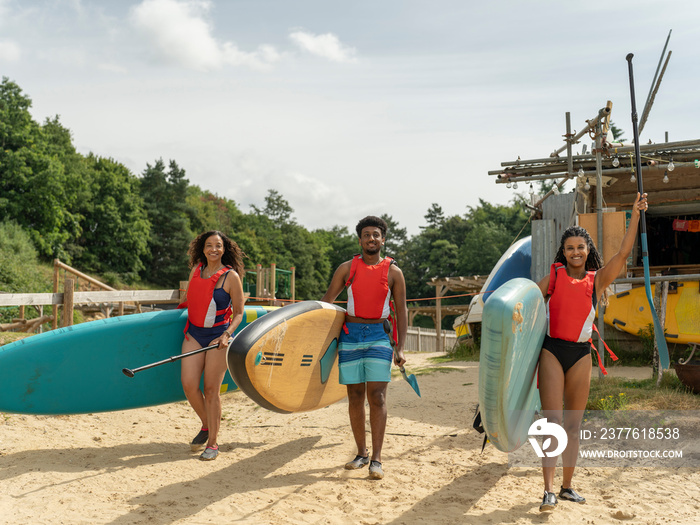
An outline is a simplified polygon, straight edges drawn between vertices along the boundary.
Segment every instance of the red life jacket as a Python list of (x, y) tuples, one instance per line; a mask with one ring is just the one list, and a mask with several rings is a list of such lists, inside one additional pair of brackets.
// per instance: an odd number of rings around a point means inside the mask
[(579, 280), (569, 277), (566, 271), (566, 267), (560, 263), (554, 263), (551, 267), (548, 293), (550, 298), (547, 304), (547, 308), (549, 319), (548, 336), (574, 342), (585, 342), (591, 339), (593, 321), (595, 317), (595, 308), (592, 302), (596, 271), (587, 271), (583, 279)]
[[(210, 277), (206, 279), (201, 277), (201, 273), (203, 266), (200, 262), (200, 265), (196, 268), (192, 278), (188, 284), (187, 293), (187, 299), (185, 304), (188, 309), (188, 320), (185, 329), (186, 333), (190, 323), (199, 327), (208, 328), (228, 323), (232, 314), (232, 310), (230, 302), (225, 309), (217, 310), (213, 296), (214, 290), (218, 281), (221, 276), (232, 268), (226, 265)], [(224, 319), (216, 323), (216, 317), (224, 314)]]
[[(591, 339), (593, 329), (598, 332), (595, 322), (595, 307), (592, 300), (594, 290), (596, 271), (587, 271), (583, 279), (579, 280), (568, 276), (565, 266), (560, 263), (551, 264), (549, 285), (547, 293), (551, 297), (547, 303), (548, 325), (547, 335), (563, 340), (577, 342), (589, 342), (596, 352), (599, 366), (604, 375), (607, 375), (601, 357)], [(601, 339), (613, 361), (618, 359), (605, 342)]]
[(386, 257), (376, 265), (367, 265), (363, 260), (361, 255), (356, 255), (352, 260), (349, 276), (346, 284), (348, 297), (347, 310), (348, 315), (365, 319), (385, 319), (391, 314), (390, 303), (391, 293), (388, 283), (388, 274), (390, 266), (394, 263), (394, 258)]

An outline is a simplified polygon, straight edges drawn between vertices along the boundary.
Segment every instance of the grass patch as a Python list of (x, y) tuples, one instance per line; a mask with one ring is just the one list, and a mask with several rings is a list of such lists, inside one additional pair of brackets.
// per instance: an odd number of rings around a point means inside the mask
[(435, 358), (436, 362), (463, 361), (479, 361), (480, 353), (480, 347), (472, 340), (468, 340), (461, 342), (459, 342), (443, 356)]
[(0, 332), (0, 346), (28, 337), (36, 334), (21, 332)]
[(692, 393), (687, 387), (683, 385), (674, 373), (667, 373), (663, 375), (660, 387), (656, 387), (656, 379), (635, 380), (620, 378), (612, 378), (596, 379), (591, 382), (591, 388), (586, 410), (592, 410), (608, 411), (615, 410), (700, 410), (700, 397)]

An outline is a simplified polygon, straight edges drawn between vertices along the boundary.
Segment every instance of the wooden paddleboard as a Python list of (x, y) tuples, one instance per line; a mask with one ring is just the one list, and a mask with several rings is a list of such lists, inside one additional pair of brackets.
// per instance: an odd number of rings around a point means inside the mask
[(534, 414), (540, 405), (539, 393), (536, 387), (536, 369), (546, 330), (547, 322), (544, 300), (540, 289), (532, 280), (517, 277), (503, 284), (487, 300), (483, 309), (479, 374), (479, 407), (485, 431), (491, 443), (503, 452), (512, 452), (526, 442)]
[[(100, 412), (136, 408), (185, 400), (180, 379), (180, 363), (170, 363), (140, 372), (131, 379), (122, 373), (123, 368), (134, 368), (162, 360), (180, 353), (188, 311), (181, 309), (113, 317), (61, 328), (26, 338), (0, 347), (0, 412), (12, 412), (29, 414), (66, 414)], [(246, 306), (243, 320), (237, 331), (267, 313), (268, 309), (256, 306)], [(236, 389), (236, 385), (227, 372), (221, 391)]]
[[(700, 343), (700, 294), (698, 282), (688, 282), (678, 281), (677, 293), (669, 293), (667, 297), (665, 327), (665, 337), (667, 341), (684, 344), (695, 343)], [(638, 335), (640, 329), (646, 329), (653, 321), (645, 289), (641, 286), (609, 297), (604, 316), (605, 323), (634, 335)], [(654, 296), (655, 285), (651, 284), (651, 295)]]
[(337, 350), (337, 341), (345, 319), (345, 309), (319, 301), (302, 301), (279, 309), (266, 315), (263, 319), (245, 328), (233, 341), (228, 351), (228, 365), (234, 380), (241, 390), (262, 407), (281, 413), (290, 413), (314, 410), (335, 403), (346, 396), (346, 387), (339, 384)]

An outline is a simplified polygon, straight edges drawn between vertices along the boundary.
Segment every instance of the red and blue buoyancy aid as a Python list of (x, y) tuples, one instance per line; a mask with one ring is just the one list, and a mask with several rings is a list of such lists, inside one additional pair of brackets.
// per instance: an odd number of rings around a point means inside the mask
[(348, 315), (365, 319), (383, 319), (388, 318), (391, 312), (390, 304), (391, 292), (388, 282), (388, 274), (390, 266), (394, 263), (394, 258), (386, 257), (376, 265), (367, 265), (362, 258), (362, 255), (356, 255), (352, 260), (348, 279), (346, 283), (348, 297), (347, 310)]
[[(598, 355), (598, 360), (602, 373), (607, 374), (601, 358), (591, 340), (593, 330), (597, 331), (594, 321), (596, 313), (596, 307), (593, 303), (596, 271), (587, 271), (583, 279), (576, 279), (568, 276), (565, 265), (556, 262), (551, 266), (549, 284), (547, 293), (550, 297), (547, 303), (548, 324), (547, 336), (573, 342), (589, 342)], [(603, 340), (602, 342), (614, 361), (618, 359)]]
[[(214, 291), (219, 278), (225, 273), (232, 269), (230, 266), (225, 266), (208, 278), (204, 278), (200, 275), (204, 265), (200, 264), (196, 269), (188, 285), (187, 292), (187, 297), (185, 305), (188, 309), (188, 319), (185, 328), (186, 333), (190, 323), (196, 326), (204, 328), (208, 328), (228, 323), (232, 314), (232, 309), (230, 303), (223, 309), (217, 310), (217, 306), (214, 298)], [(223, 319), (217, 321), (217, 317), (223, 316)]]

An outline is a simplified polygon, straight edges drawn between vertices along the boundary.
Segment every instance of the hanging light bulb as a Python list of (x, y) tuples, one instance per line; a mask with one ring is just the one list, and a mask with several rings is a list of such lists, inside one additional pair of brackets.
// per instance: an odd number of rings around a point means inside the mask
[(509, 190), (512, 187), (512, 183), (509, 181), (506, 184), (506, 186)]
[(613, 167), (618, 167), (620, 164), (619, 158), (616, 156), (614, 156), (612, 160), (612, 163)]
[(633, 171), (630, 178), (630, 182), (632, 182), (632, 183), (636, 182), (636, 177), (634, 171)]
[(560, 193), (560, 192), (559, 188), (557, 184), (555, 184), (552, 189), (554, 195), (559, 195)]
[(584, 174), (584, 171), (582, 167), (580, 167), (578, 171), (578, 177), (583, 178)]
[(589, 191), (591, 187), (589, 182), (589, 178), (586, 178), (586, 181), (584, 186), (584, 190)]
[(671, 158), (669, 163), (667, 167), (668, 172), (669, 171), (673, 171), (675, 168), (675, 166), (673, 162), (673, 159)]
[(518, 184), (517, 181), (513, 183), (513, 189), (517, 189), (518, 188)]
[(666, 171), (663, 179), (663, 183), (667, 183), (669, 182), (668, 171)]
[(532, 183), (530, 183), (529, 188), (529, 194), (532, 196), (534, 196), (534, 191)]

